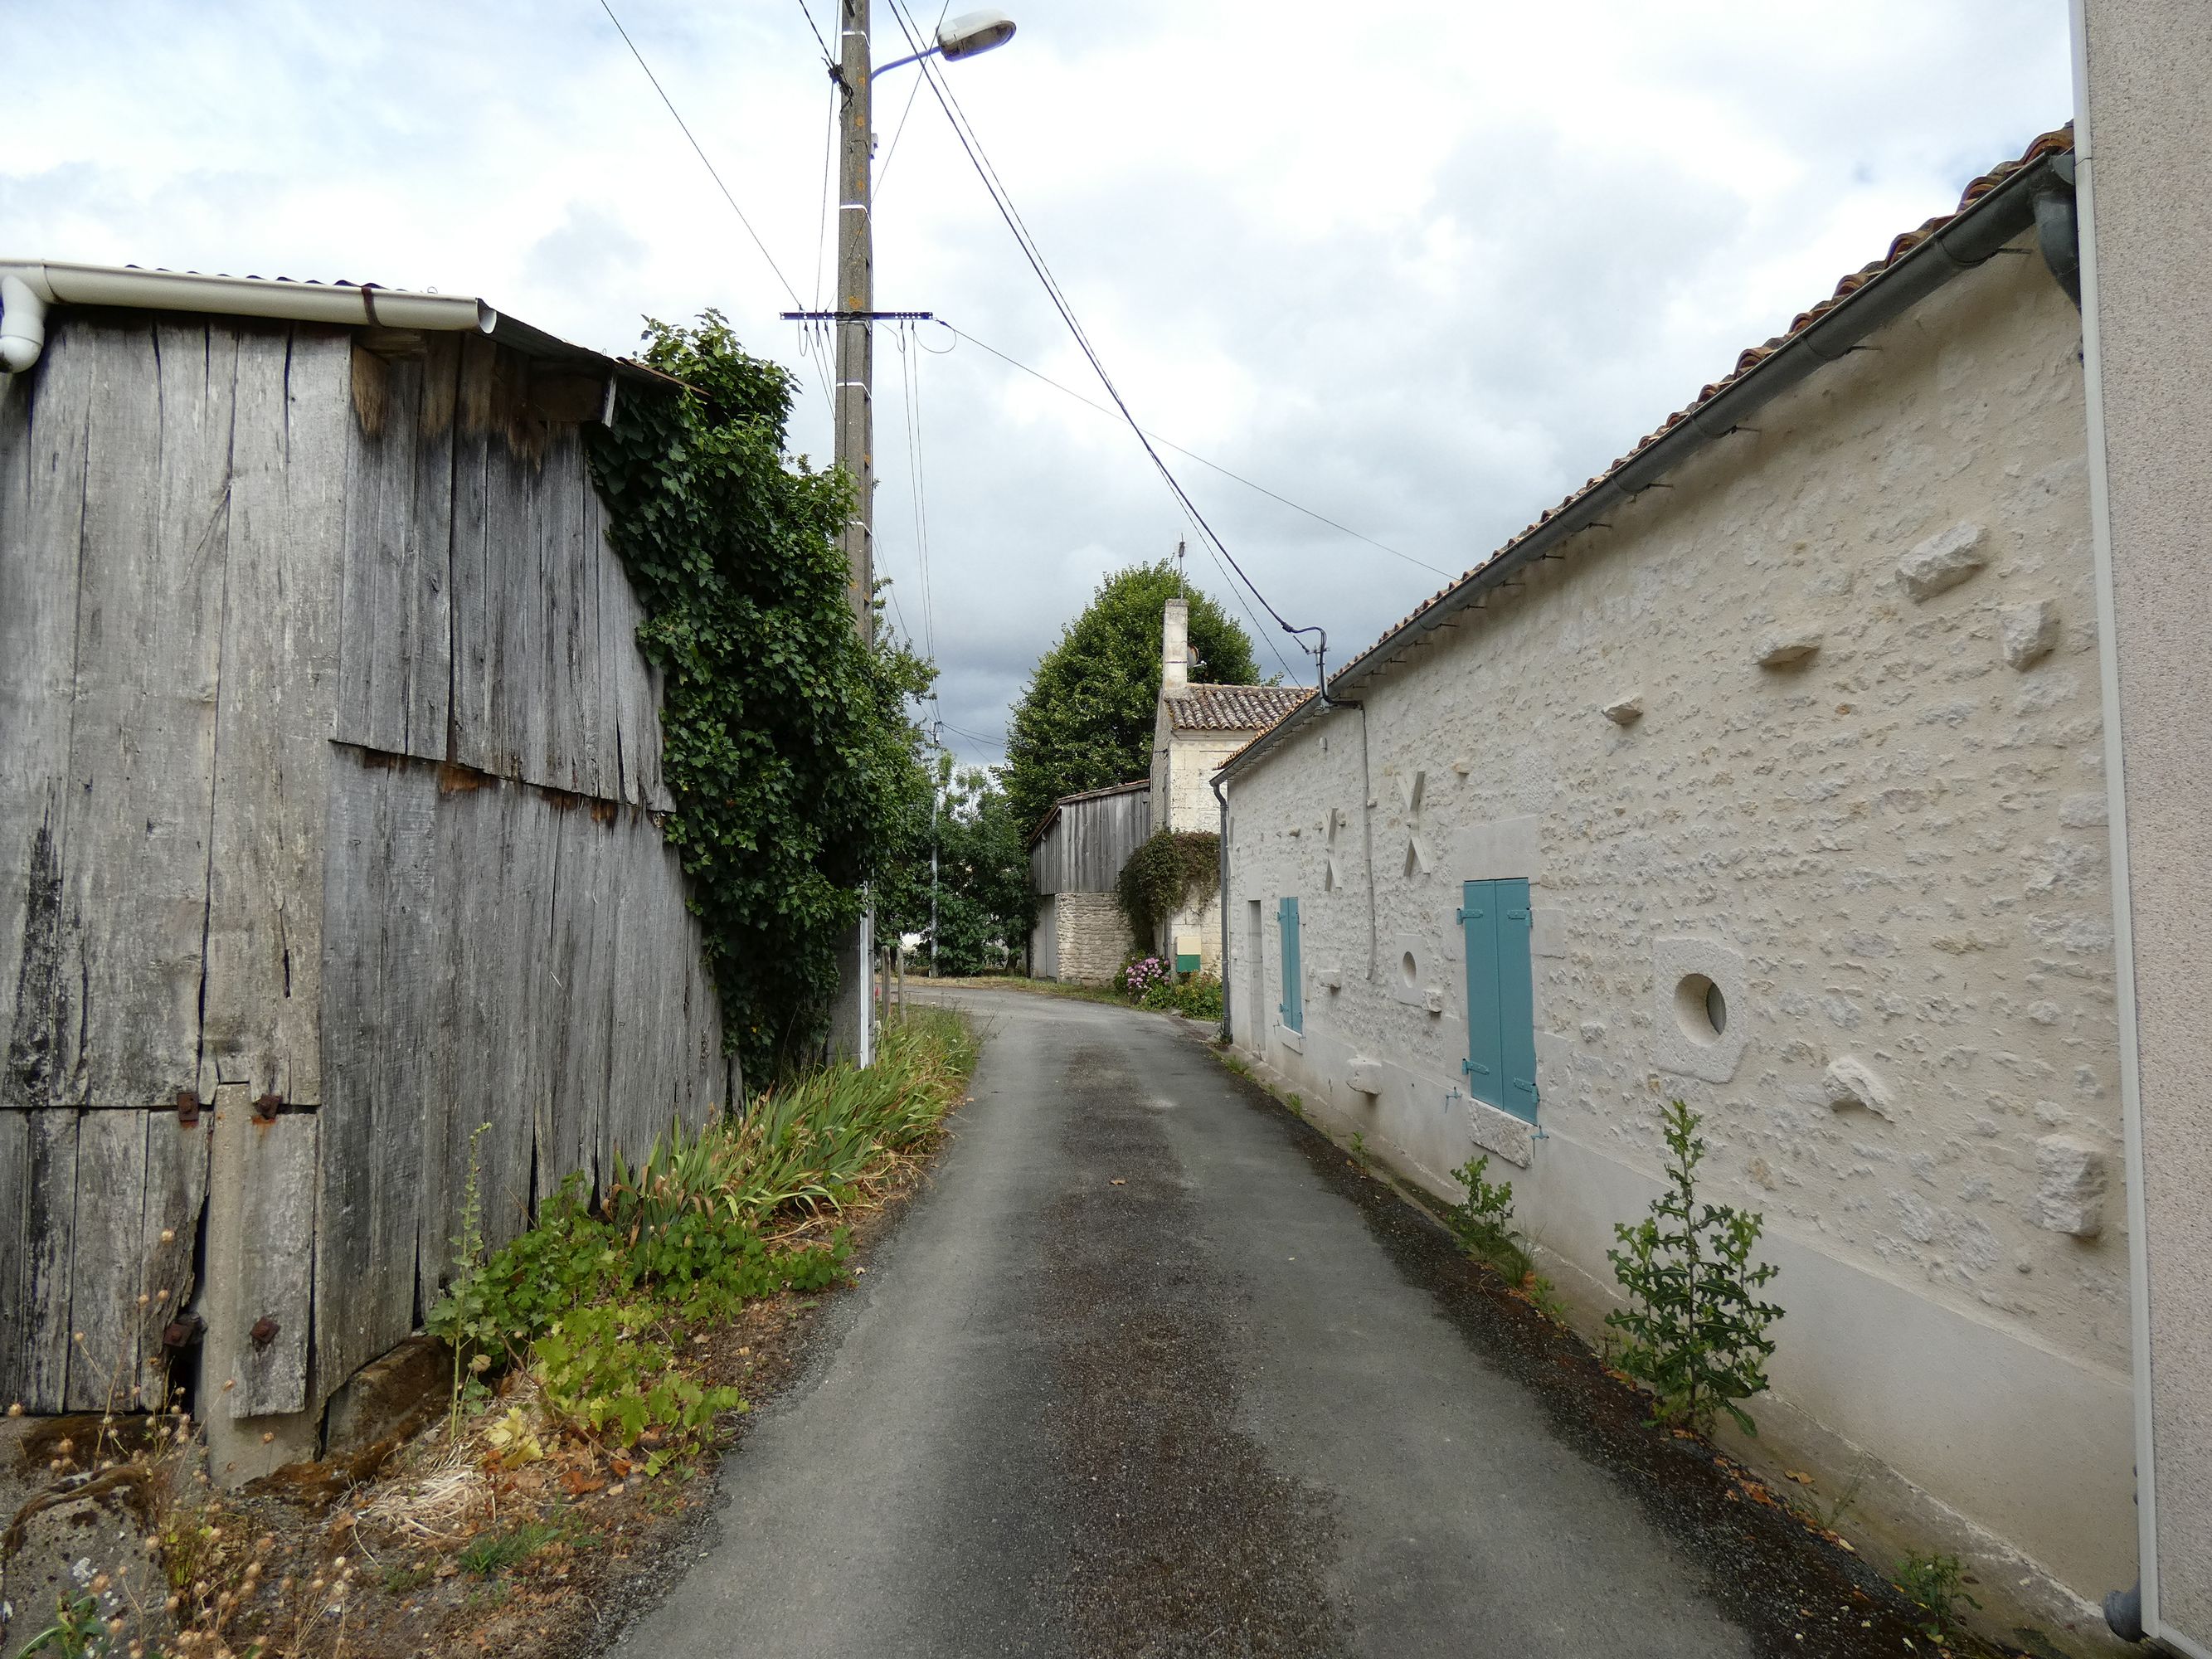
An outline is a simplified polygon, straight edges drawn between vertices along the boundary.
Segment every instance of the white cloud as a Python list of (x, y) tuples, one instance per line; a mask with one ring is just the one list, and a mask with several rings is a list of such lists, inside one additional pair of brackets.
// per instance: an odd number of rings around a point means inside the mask
[[(1412, 556), (1456, 571), (1482, 556), (1911, 225), (1953, 206), (1962, 184), (2069, 113), (2063, 0), (1867, 0), (1849, 9), (1765, 0), (1563, 0), (1544, 6), (1182, 0), (1023, 0), (1015, 43), (950, 72), (994, 161), (1139, 416), (1157, 430)], [(35, 75), (15, 78), (0, 194), (9, 252), (472, 290), (538, 325), (610, 350), (633, 344), (639, 319), (721, 308), (755, 348), (799, 362), (782, 290), (596, 4), (391, 3), (368, 11), (245, 0), (217, 9), (161, 0), (96, 1), (40, 14)], [(1188, 526), (1126, 431), (968, 345), (917, 362), (926, 435), (934, 626), (948, 721), (995, 735), (1031, 661), (1109, 568), (1169, 553)], [(794, 288), (817, 295), (830, 88), (797, 1), (617, 0), (617, 8)], [(878, 204), (879, 302), (933, 310), (1091, 396), (1099, 394), (924, 91), (914, 102)], [(1441, 581), (1180, 459), (1191, 494), (1285, 614), (1327, 624), (1340, 662)], [(923, 627), (895, 361), (879, 349), (879, 558), (916, 633)], [(887, 150), (911, 88), (902, 70), (878, 86), (878, 130)], [(827, 456), (819, 392), (803, 399), (794, 447)], [(1193, 552), (1194, 578), (1225, 592), (1210, 562)]]

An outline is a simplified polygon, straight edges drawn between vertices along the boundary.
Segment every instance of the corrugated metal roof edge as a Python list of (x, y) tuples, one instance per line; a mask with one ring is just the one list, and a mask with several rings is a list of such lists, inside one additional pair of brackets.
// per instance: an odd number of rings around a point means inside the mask
[[(1712, 386), (1618, 462), (1419, 609), (1328, 679), (1331, 697), (1379, 675), (1407, 649), (1518, 569), (1594, 523), (1608, 507), (1629, 501), (1695, 450), (1729, 433), (1747, 416), (1960, 274), (1978, 267), (2033, 223), (2033, 191), (2051, 171), (2053, 156), (2071, 155), (2070, 128), (2039, 137), (2024, 158), (1968, 185), (1966, 203), (1952, 216), (1897, 240), (1919, 238), (1845, 292), (1802, 314), (1790, 331), (1762, 349), (1756, 360)], [(1227, 776), (1257, 759), (1331, 706), (1316, 697), (1301, 704), (1223, 763), (1217, 772)]]
[[(422, 327), (415, 313), (434, 306), (457, 313), (471, 309), (464, 331), (477, 331), (532, 358), (592, 367), (635, 385), (676, 387), (684, 383), (634, 359), (617, 357), (573, 343), (501, 312), (479, 297), (391, 288), (368, 283), (208, 273), (135, 265), (106, 266), (68, 262), (0, 258), (0, 273), (21, 274), (48, 303), (118, 309), (170, 309), (202, 314), (258, 316), (348, 327)], [(380, 304), (401, 314), (389, 319), (376, 314)], [(155, 296), (173, 289), (175, 301), (161, 304)], [(438, 328), (464, 328), (460, 324), (436, 322)], [(73, 290), (81, 283), (88, 288), (82, 296)]]

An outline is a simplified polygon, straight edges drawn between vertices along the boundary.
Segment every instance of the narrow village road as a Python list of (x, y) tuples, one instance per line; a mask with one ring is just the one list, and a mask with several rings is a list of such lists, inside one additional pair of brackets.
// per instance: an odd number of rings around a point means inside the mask
[(1563, 1443), (1529, 1389), (1488, 1362), (1344, 1188), (1341, 1157), (1225, 1070), (1185, 1028), (1116, 1007), (1012, 993), (945, 994), (978, 1013), (989, 1038), (953, 1144), (853, 1294), (833, 1299), (814, 1369), (763, 1413), (724, 1472), (719, 1522), (684, 1578), (618, 1648), (635, 1656), (1361, 1654), (1723, 1659), (1755, 1646), (1719, 1609), (1711, 1570), (1668, 1537), (1604, 1468)]

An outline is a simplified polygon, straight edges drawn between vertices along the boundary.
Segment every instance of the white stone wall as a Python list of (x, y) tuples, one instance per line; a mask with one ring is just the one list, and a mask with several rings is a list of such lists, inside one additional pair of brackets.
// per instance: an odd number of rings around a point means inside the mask
[[(1315, 1111), (1439, 1194), (1480, 1143), (1510, 1160), (1519, 1217), (1587, 1317), (1603, 1307), (1612, 1223), (1637, 1214), (1657, 1188), (1660, 1108), (1679, 1096), (1705, 1115), (1712, 1195), (1764, 1212), (1787, 1317), (1773, 1373), (1779, 1405), (1868, 1452), (2088, 1595), (2132, 1582), (2128, 1310), (2100, 706), (2077, 317), (2024, 238), (1781, 398), (1650, 492), (1358, 691), (1365, 711), (1331, 713), (1235, 777), (1231, 790), (1231, 1000), (1239, 1042), (1282, 1070)], [(1456, 908), (1461, 880), (1513, 875), (1533, 882), (1540, 1138), (1455, 1096), (1466, 1032)], [(1305, 1033), (1280, 1031), (1277, 898), (1301, 899)], [(1722, 986), (1729, 1025), (1717, 1042), (1686, 1035), (1674, 997), (1691, 970)]]

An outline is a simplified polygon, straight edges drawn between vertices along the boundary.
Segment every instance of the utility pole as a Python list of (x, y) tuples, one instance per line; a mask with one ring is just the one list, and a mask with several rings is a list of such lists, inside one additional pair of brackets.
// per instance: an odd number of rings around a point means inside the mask
[[(848, 568), (848, 599), (861, 639), (869, 643), (872, 636), (872, 325), (873, 292), (872, 222), (871, 0), (838, 0), (841, 114), (834, 429), (834, 459), (853, 481), (854, 495), (842, 538)], [(864, 894), (862, 917), (839, 945), (840, 990), (832, 1017), (832, 1051), (866, 1067), (873, 1059), (872, 907)]]

